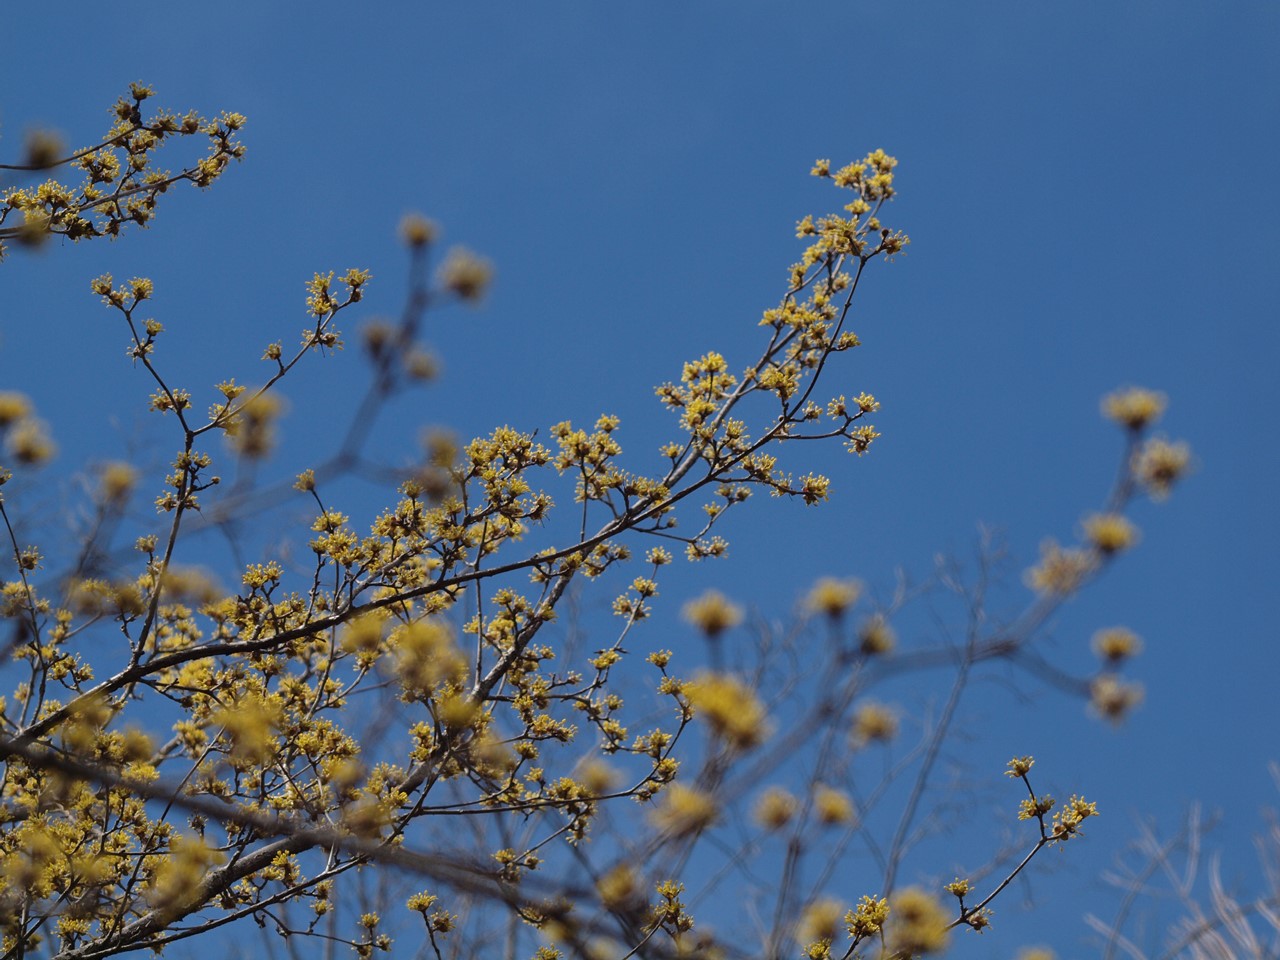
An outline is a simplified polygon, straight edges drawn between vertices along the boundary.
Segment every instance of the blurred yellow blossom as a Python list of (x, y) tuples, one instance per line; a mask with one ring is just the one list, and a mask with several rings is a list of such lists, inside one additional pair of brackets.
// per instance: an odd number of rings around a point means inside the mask
[(820, 823), (828, 825), (849, 823), (854, 820), (856, 813), (852, 800), (847, 793), (819, 783), (814, 789), (813, 802), (815, 815)]
[(439, 270), (439, 280), (443, 286), (464, 300), (475, 301), (481, 298), (486, 291), (492, 279), (493, 268), (488, 262), (463, 248), (458, 247), (451, 250)]
[(791, 794), (779, 786), (771, 786), (761, 793), (756, 804), (754, 814), (757, 823), (767, 830), (773, 831), (781, 828), (791, 821), (798, 809), (798, 800)]
[(116, 461), (104, 464), (99, 471), (99, 486), (100, 496), (103, 503), (118, 506), (128, 499), (138, 480), (137, 470), (128, 463)]
[(1133, 471), (1135, 476), (1155, 500), (1162, 500), (1168, 496), (1174, 483), (1186, 472), (1190, 462), (1190, 447), (1184, 442), (1171, 442), (1157, 437), (1147, 441), (1135, 456)]
[(748, 748), (759, 744), (767, 734), (765, 710), (755, 693), (734, 677), (722, 674), (703, 673), (684, 689), (696, 716), (705, 720), (717, 736), (735, 748)]
[(24, 394), (12, 391), (0, 391), (0, 429), (28, 417), (31, 413), (32, 408), (29, 398)]
[(898, 733), (898, 720), (894, 711), (881, 704), (868, 701), (860, 706), (855, 714), (853, 728), (853, 739), (855, 744), (862, 745), (875, 741), (884, 742), (891, 741)]
[(855, 579), (839, 579), (827, 577), (819, 580), (814, 586), (806, 598), (805, 605), (808, 610), (825, 615), (834, 619), (839, 617), (859, 599), (863, 588), (861, 582)]
[(909, 887), (892, 896), (886, 934), (886, 939), (890, 950), (906, 956), (938, 952), (946, 947), (949, 939), (947, 929), (950, 919), (949, 913), (932, 895), (917, 887)]
[(718, 815), (718, 807), (713, 797), (702, 791), (676, 783), (666, 788), (651, 815), (651, 820), (658, 829), (677, 835), (681, 835), (699, 832), (713, 823)]
[(717, 591), (711, 590), (684, 606), (683, 611), (685, 619), (710, 637), (715, 637), (740, 623), (742, 619), (742, 610)]
[(1051, 538), (1042, 543), (1040, 565), (1027, 571), (1026, 583), (1038, 592), (1062, 596), (1069, 595), (1079, 588), (1093, 568), (1093, 564), (1088, 554), (1080, 549), (1062, 547)]
[(1145, 692), (1140, 684), (1125, 682), (1114, 674), (1106, 673), (1095, 678), (1090, 685), (1091, 707), (1101, 717), (1117, 724), (1126, 717), (1131, 710), (1140, 704)]
[(1136, 634), (1124, 627), (1113, 627), (1097, 631), (1092, 638), (1093, 651), (1101, 658), (1112, 663), (1118, 663), (1140, 653), (1142, 648), (1142, 642)]
[(1107, 514), (1092, 514), (1083, 523), (1086, 539), (1102, 553), (1108, 555), (1120, 552), (1131, 547), (1137, 542), (1138, 532), (1132, 523), (1121, 514), (1111, 513)]
[(838, 901), (828, 898), (821, 898), (808, 905), (801, 916), (797, 931), (799, 938), (805, 943), (816, 940), (833, 940), (843, 915), (847, 913), (846, 908)]
[(863, 622), (858, 631), (859, 647), (861, 652), (869, 656), (883, 655), (892, 652), (896, 645), (896, 635), (882, 614), (876, 614)]
[(1132, 430), (1138, 430), (1158, 420), (1167, 405), (1167, 399), (1164, 394), (1143, 388), (1133, 387), (1114, 392), (1106, 396), (1102, 402), (1102, 410), (1107, 417)]
[(419, 213), (411, 212), (404, 216), (400, 224), (400, 235), (406, 244), (412, 247), (421, 247), (429, 244), (434, 241), (439, 231), (438, 225), (433, 221)]

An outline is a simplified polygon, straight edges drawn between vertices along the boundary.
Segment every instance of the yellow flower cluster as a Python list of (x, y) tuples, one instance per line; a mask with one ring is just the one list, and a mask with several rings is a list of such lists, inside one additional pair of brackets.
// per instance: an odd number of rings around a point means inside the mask
[(1109, 394), (1102, 400), (1102, 410), (1107, 417), (1135, 432), (1157, 421), (1163, 413), (1167, 404), (1167, 398), (1164, 394), (1142, 388), (1132, 387)]
[(757, 745), (764, 740), (768, 732), (765, 709), (754, 693), (739, 680), (729, 675), (708, 673), (699, 676), (696, 681), (686, 686), (684, 691), (695, 714), (706, 722), (715, 734), (731, 747), (737, 749), (746, 749)]
[[(47, 425), (35, 417), (30, 399), (24, 394), (13, 391), (0, 392), (0, 448), (17, 463), (24, 466), (41, 466), (56, 455), (56, 447), (49, 435)], [(0, 470), (0, 485), (9, 477), (4, 471)]]
[(805, 605), (808, 610), (823, 614), (832, 619), (837, 619), (856, 603), (863, 591), (863, 584), (855, 579), (841, 580), (829, 577), (820, 579), (814, 586), (806, 598)]
[(1093, 559), (1088, 552), (1080, 549), (1061, 547), (1055, 540), (1049, 539), (1042, 544), (1040, 565), (1029, 570), (1026, 575), (1027, 585), (1041, 593), (1062, 596), (1070, 595), (1078, 590), (1095, 568)]
[[(56, 234), (76, 241), (103, 236), (116, 237), (130, 222), (144, 228), (152, 220), (159, 198), (170, 186), (185, 180), (205, 189), (218, 179), (232, 160), (242, 159), (245, 150), (236, 137), (247, 121), (238, 113), (224, 113), (210, 120), (191, 112), (181, 116), (161, 111), (144, 120), (141, 106), (155, 91), (137, 82), (114, 107), (115, 121), (99, 145), (64, 156), (61, 145), (47, 136), (37, 137), (28, 144), (28, 168), (47, 169), (62, 166), (78, 168), (85, 179), (75, 188), (51, 179), (33, 188), (11, 188), (0, 196), (0, 256), (5, 238), (28, 245), (37, 245)], [(208, 139), (208, 154), (174, 175), (157, 167), (156, 153), (168, 140), (202, 134)], [(8, 222), (15, 214), (23, 218), (16, 227)]]
[(743, 613), (741, 608), (731, 602), (720, 592), (712, 590), (683, 606), (684, 618), (709, 637), (714, 638), (742, 622)]

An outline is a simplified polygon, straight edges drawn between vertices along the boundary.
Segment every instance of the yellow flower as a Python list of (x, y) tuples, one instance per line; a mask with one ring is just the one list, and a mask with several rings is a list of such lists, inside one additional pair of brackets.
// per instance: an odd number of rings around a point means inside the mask
[(896, 645), (896, 635), (883, 616), (878, 613), (864, 622), (859, 629), (859, 642), (861, 652), (869, 656), (882, 655), (890, 653)]
[(1080, 825), (1087, 818), (1098, 815), (1096, 803), (1088, 802), (1082, 797), (1073, 795), (1060, 811), (1054, 817), (1052, 834), (1056, 839), (1063, 840), (1079, 835)]
[(1035, 761), (1033, 757), (1029, 756), (1016, 757), (1009, 761), (1007, 765), (1006, 775), (1016, 779), (1025, 777), (1026, 775), (1034, 765)]
[(162, 909), (179, 910), (188, 902), (199, 896), (199, 889), (210, 868), (226, 861), (225, 854), (208, 846), (202, 837), (178, 835), (172, 839), (168, 855), (162, 858), (155, 872), (147, 898), (153, 905)]
[(21, 420), (29, 416), (32, 408), (28, 397), (21, 393), (10, 391), (2, 391), (0, 395), (0, 429)]
[(1152, 438), (1145, 443), (1134, 459), (1133, 472), (1138, 481), (1145, 487), (1153, 499), (1161, 500), (1167, 497), (1173, 485), (1186, 471), (1190, 462), (1190, 447), (1184, 442), (1171, 443), (1161, 438)]
[(478, 257), (469, 251), (459, 247), (451, 250), (439, 271), (439, 280), (444, 287), (458, 295), (462, 300), (477, 301), (482, 297), (491, 281), (493, 271), (490, 263)]
[(783, 788), (775, 786), (767, 789), (760, 795), (755, 808), (755, 819), (764, 829), (772, 831), (780, 829), (792, 820), (798, 807), (798, 800)]
[(438, 234), (438, 225), (424, 216), (416, 212), (406, 214), (400, 222), (400, 236), (410, 247), (421, 247), (431, 243)]
[(894, 711), (878, 703), (868, 702), (862, 705), (855, 714), (853, 732), (854, 744), (863, 745), (872, 741), (889, 742), (895, 737), (898, 731), (898, 721)]
[(1021, 800), (1019, 804), (1018, 819), (1023, 820), (1039, 819), (1052, 810), (1056, 804), (1055, 798), (1047, 794), (1042, 794), (1034, 799), (1028, 798)]
[(278, 749), (276, 733), (282, 723), (282, 709), (278, 700), (264, 697), (255, 693), (243, 697), (232, 705), (215, 711), (210, 716), (211, 723), (222, 726), (232, 741), (231, 757), (240, 764), (261, 765), (274, 757)]
[(864, 895), (854, 910), (848, 912), (844, 919), (849, 936), (856, 942), (878, 934), (882, 929), (890, 913), (888, 900), (884, 898), (879, 899)]
[(272, 391), (255, 395), (235, 409), (225, 423), (224, 429), (232, 448), (247, 458), (260, 458), (270, 453), (275, 441), (275, 423), (283, 412), (283, 400)]
[(128, 463), (120, 462), (109, 462), (102, 467), (99, 477), (101, 499), (104, 503), (119, 506), (127, 499), (137, 483), (138, 475), (136, 469)]
[(940, 951), (946, 947), (948, 940), (947, 926), (950, 920), (949, 914), (935, 898), (920, 888), (913, 887), (902, 890), (893, 897), (886, 931), (888, 944), (892, 951), (909, 956)]
[(1028, 585), (1041, 593), (1063, 596), (1071, 594), (1081, 586), (1093, 567), (1091, 559), (1084, 550), (1060, 547), (1053, 539), (1048, 539), (1041, 546), (1041, 564), (1027, 571), (1025, 578)]
[(1097, 631), (1092, 640), (1092, 645), (1095, 652), (1099, 657), (1111, 663), (1118, 663), (1138, 654), (1142, 648), (1142, 643), (1139, 637), (1131, 631), (1123, 627), (1113, 627)]
[(21, 463), (34, 466), (42, 465), (56, 455), (56, 446), (48, 436), (47, 429), (43, 423), (34, 419), (27, 418), (18, 421), (13, 427), (8, 438), (8, 445), (11, 455)]
[(822, 578), (814, 586), (806, 598), (805, 605), (808, 610), (825, 615), (834, 619), (842, 616), (845, 611), (856, 603), (862, 593), (862, 584), (856, 579), (841, 580), (833, 578)]
[(1118, 723), (1143, 700), (1144, 692), (1141, 685), (1126, 683), (1113, 674), (1101, 674), (1090, 684), (1091, 707), (1098, 715), (1114, 723)]
[(395, 629), (387, 640), (396, 657), (396, 671), (405, 689), (417, 693), (427, 692), (442, 681), (460, 681), (467, 670), (467, 662), (457, 648), (449, 627), (442, 621), (432, 619), (419, 621)]
[(623, 862), (604, 874), (597, 882), (596, 887), (603, 905), (611, 909), (622, 908), (634, 902), (641, 891), (639, 879), (629, 866)]
[(718, 816), (718, 808), (716, 802), (709, 794), (677, 783), (669, 786), (650, 816), (651, 821), (660, 830), (678, 835), (696, 833), (711, 825)]
[(802, 942), (806, 943), (819, 940), (833, 940), (842, 916), (847, 912), (840, 902), (827, 898), (814, 901), (807, 907), (801, 917), (797, 932)]
[(742, 610), (717, 591), (712, 590), (707, 592), (697, 599), (686, 604), (683, 610), (684, 618), (710, 637), (715, 637), (742, 621)]
[(1137, 431), (1156, 421), (1162, 414), (1167, 404), (1167, 399), (1164, 394), (1142, 388), (1132, 387), (1112, 393), (1105, 397), (1102, 403), (1102, 408), (1104, 415), (1131, 430)]
[(406, 908), (412, 911), (425, 913), (431, 909), (438, 900), (437, 896), (423, 891), (410, 896), (406, 902)]
[(707, 673), (700, 676), (684, 689), (696, 716), (702, 717), (711, 727), (714, 733), (731, 746), (737, 748), (749, 748), (761, 742), (767, 734), (765, 709), (753, 692), (735, 678), (725, 675)]
[(855, 819), (856, 813), (853, 802), (846, 793), (819, 783), (814, 790), (813, 802), (815, 814), (819, 822), (826, 825), (849, 823)]
[(1127, 518), (1119, 514), (1093, 514), (1084, 521), (1084, 531), (1089, 542), (1105, 555), (1110, 555), (1132, 547), (1138, 541), (1138, 531)]

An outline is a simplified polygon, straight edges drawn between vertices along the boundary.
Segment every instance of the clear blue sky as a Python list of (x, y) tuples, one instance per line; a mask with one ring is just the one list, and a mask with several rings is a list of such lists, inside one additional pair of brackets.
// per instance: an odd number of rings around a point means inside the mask
[[(716, 348), (743, 366), (760, 311), (779, 298), (799, 216), (826, 210), (836, 197), (806, 175), (815, 156), (844, 162), (880, 146), (899, 158), (899, 197), (886, 219), (913, 237), (908, 255), (873, 272), (854, 326), (864, 341), (847, 384), (883, 400), (878, 447), (862, 460), (815, 453), (810, 463), (834, 476), (833, 502), (813, 511), (761, 500), (729, 519), (730, 559), (697, 568), (669, 604), (712, 584), (781, 618), (818, 574), (857, 574), (884, 589), (896, 564), (925, 575), (936, 552), (971, 556), (979, 520), (1000, 529), (1026, 562), (1044, 536), (1071, 537), (1081, 514), (1099, 505), (1113, 473), (1119, 437), (1097, 414), (1100, 395), (1126, 382), (1162, 389), (1171, 397), (1166, 429), (1192, 442), (1198, 468), (1169, 503), (1136, 511), (1144, 545), (1053, 625), (1059, 650), (1081, 648), (1094, 627), (1124, 621), (1147, 640), (1135, 674), (1147, 684), (1147, 704), (1118, 732), (1086, 718), (1079, 704), (1043, 691), (1020, 713), (994, 712), (973, 763), (993, 776), (1011, 753), (1035, 752), (1062, 792), (1082, 785), (1105, 811), (1067, 871), (1040, 879), (1034, 926), (1014, 919), (967, 950), (996, 958), (1037, 937), (1075, 957), (1082, 906), (1099, 907), (1091, 879), (1129, 835), (1132, 812), (1170, 818), (1196, 797), (1224, 811), (1229, 870), (1250, 871), (1258, 806), (1275, 799), (1264, 768), (1276, 755), (1278, 448), (1273, 413), (1280, 408), (1276, 157), (1280, 147), (1280, 6), (1264, 2), (778, 4), (760, 2), (469, 4), (224, 3), (188, 15), (171, 4), (122, 2), (68, 38), (32, 4), (6, 11), (7, 31), (27, 52), (3, 65), (0, 154), (16, 156), (27, 127), (52, 124), (80, 144), (101, 133), (109, 104), (135, 79), (155, 85), (165, 107), (245, 113), (248, 157), (206, 196), (189, 189), (167, 198), (151, 231), (10, 260), (0, 268), (0, 387), (30, 393), (67, 454), (120, 455), (135, 430), (121, 335), (87, 287), (103, 271), (154, 278), (157, 314), (191, 350), (173, 361), (193, 384), (254, 377), (260, 348), (302, 326), (302, 283), (316, 270), (371, 267), (370, 312), (394, 313), (404, 285), (394, 228), (405, 210), (421, 209), (497, 265), (497, 283), (482, 309), (441, 315), (429, 336), (445, 360), (446, 379), (399, 412), (377, 441), (390, 444), (429, 421), (474, 434), (505, 421), (528, 429), (615, 411), (647, 454), (660, 412), (650, 390), (692, 356)], [(359, 361), (312, 367), (294, 387), (282, 464), (297, 469), (314, 419), (341, 409)]]

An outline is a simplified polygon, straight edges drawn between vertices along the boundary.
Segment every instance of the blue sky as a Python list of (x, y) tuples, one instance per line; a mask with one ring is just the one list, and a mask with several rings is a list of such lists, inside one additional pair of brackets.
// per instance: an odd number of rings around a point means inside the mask
[[(75, 455), (118, 456), (138, 434), (140, 382), (124, 375), (123, 338), (87, 289), (99, 272), (153, 277), (158, 317), (182, 333), (183, 355), (169, 358), (181, 381), (253, 380), (262, 347), (302, 326), (302, 284), (315, 270), (372, 268), (368, 313), (395, 313), (404, 281), (395, 227), (405, 210), (421, 210), (496, 264), (497, 282), (482, 308), (438, 314), (428, 335), (445, 362), (445, 377), (379, 427), (378, 448), (410, 445), (425, 422), (470, 435), (506, 421), (526, 429), (617, 412), (638, 457), (648, 456), (663, 416), (651, 392), (689, 357), (714, 349), (745, 365), (760, 310), (775, 303), (797, 249), (793, 222), (838, 200), (806, 173), (816, 156), (845, 162), (880, 146), (899, 158), (897, 198), (885, 219), (913, 237), (908, 255), (871, 273), (853, 324), (865, 344), (840, 376), (882, 400), (877, 448), (862, 460), (816, 451), (793, 463), (834, 477), (833, 502), (817, 509), (759, 501), (729, 519), (730, 558), (690, 570), (667, 607), (712, 585), (780, 619), (819, 574), (855, 574), (886, 590), (897, 565), (924, 576), (937, 552), (970, 558), (979, 521), (998, 529), (1027, 563), (1045, 535), (1065, 539), (1107, 493), (1120, 438), (1097, 414), (1100, 395), (1131, 382), (1168, 393), (1167, 430), (1192, 442), (1198, 467), (1169, 503), (1137, 508), (1144, 545), (1053, 623), (1052, 639), (1069, 659), (1097, 626), (1124, 621), (1147, 640), (1135, 673), (1148, 687), (1145, 707), (1119, 731), (1088, 720), (1079, 704), (1043, 691), (1022, 711), (993, 710), (973, 762), (994, 775), (1011, 753), (1036, 753), (1064, 793), (1081, 784), (1106, 812), (1067, 872), (1039, 880), (1037, 923), (987, 935), (972, 956), (1007, 956), (1034, 931), (1074, 957), (1082, 905), (1099, 908), (1092, 878), (1130, 834), (1130, 813), (1172, 818), (1193, 798), (1223, 810), (1228, 862), (1248, 877), (1259, 805), (1275, 799), (1264, 766), (1276, 757), (1275, 550), (1280, 514), (1273, 492), (1280, 462), (1271, 415), (1280, 404), (1275, 162), (1280, 101), (1280, 7), (1268, 3), (842, 4), (806, 9), (762, 2), (662, 4), (376, 4), (362, 10), (324, 0), (302, 5), (222, 3), (189, 23), (169, 5), (124, 2), (92, 30), (91, 65), (53, 68), (10, 59), (3, 68), (0, 153), (16, 155), (25, 129), (51, 124), (79, 144), (102, 132), (106, 108), (134, 79), (153, 84), (164, 107), (245, 113), (248, 157), (206, 196), (189, 189), (166, 198), (155, 227), (122, 240), (14, 256), (0, 268), (0, 387), (29, 392), (65, 451), (50, 476), (69, 476)], [(292, 471), (359, 381), (360, 362), (313, 364), (293, 386), (280, 469)], [(36, 36), (49, 27), (32, 5), (6, 12), (11, 36)]]

